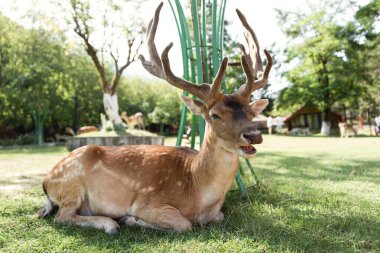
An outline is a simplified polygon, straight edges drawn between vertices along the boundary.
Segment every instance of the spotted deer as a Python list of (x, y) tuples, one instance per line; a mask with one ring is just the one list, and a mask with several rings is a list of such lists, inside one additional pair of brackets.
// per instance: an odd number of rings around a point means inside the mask
[(255, 35), (243, 14), (236, 10), (244, 28), (244, 34), (249, 48), (249, 52), (241, 45), (242, 52), (241, 63), (246, 76), (246, 82), (234, 94), (223, 94), (220, 89), (227, 66), (227, 58), (223, 59), (214, 81), (210, 84), (197, 85), (174, 75), (171, 70), (168, 55), (172, 43), (167, 46), (159, 57), (154, 41), (163, 2), (156, 10), (147, 32), (147, 43), (150, 61), (140, 55), (140, 60), (147, 71), (174, 86), (195, 95), (199, 100), (185, 96), (181, 98), (191, 112), (204, 118), (206, 122), (204, 141), (199, 151), (184, 147), (175, 147), (144, 145), (110, 147), (90, 145), (76, 149), (56, 165), (43, 181), (43, 188), (46, 194), (46, 202), (39, 214), (42, 218), (51, 212), (54, 204), (60, 206), (55, 221), (72, 223), (81, 226), (90, 226), (101, 229), (110, 234), (118, 232), (120, 224), (133, 225), (182, 232), (191, 230), (193, 226), (222, 221), (225, 215), (220, 211), (237, 171), (239, 156), (248, 158), (257, 153), (253, 145), (263, 143), (262, 134), (253, 126), (252, 119), (266, 107), (269, 101), (261, 99), (251, 103), (250, 98), (252, 92), (266, 85), (272, 62), (270, 54), (265, 50), (267, 64), (264, 70), (259, 54), (259, 45)]
[(357, 131), (356, 130), (352, 124), (349, 124), (345, 122), (342, 122), (338, 124), (340, 132), (340, 136), (341, 138), (345, 137), (348, 138), (351, 132), (352, 137), (357, 135)]
[(122, 119), (127, 123), (129, 128), (134, 129), (136, 125), (137, 126), (141, 129), (145, 130), (144, 117), (142, 113), (140, 112), (134, 114), (130, 116), (129, 117), (126, 111), (123, 111), (120, 116), (121, 116)]

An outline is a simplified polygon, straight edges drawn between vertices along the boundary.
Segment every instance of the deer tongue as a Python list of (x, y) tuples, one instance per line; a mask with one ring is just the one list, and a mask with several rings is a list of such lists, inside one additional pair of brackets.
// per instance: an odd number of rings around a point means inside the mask
[(248, 146), (241, 146), (241, 148), (245, 153), (250, 154), (256, 153), (256, 149), (251, 145), (246, 145)]

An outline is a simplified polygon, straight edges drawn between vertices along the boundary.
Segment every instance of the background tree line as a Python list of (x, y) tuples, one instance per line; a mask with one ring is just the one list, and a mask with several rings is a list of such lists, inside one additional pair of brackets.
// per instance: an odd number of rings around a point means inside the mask
[[(367, 5), (359, 7), (353, 1), (323, 1), (317, 4), (309, 4), (307, 8), (288, 12), (278, 10), (279, 18), (283, 26), (283, 30), (289, 40), (289, 44), (283, 52), (286, 58), (282, 65), (287, 70), (283, 72), (283, 76), (289, 81), (290, 85), (279, 92), (276, 104), (277, 113), (288, 113), (304, 105), (317, 107), (323, 111), (325, 116), (324, 121), (329, 122), (329, 112), (334, 110), (343, 114), (344, 118), (352, 120), (353, 116), (366, 115), (368, 122), (380, 111), (380, 81), (379, 77), (380, 69), (380, 0), (372, 0)], [(352, 18), (348, 18), (350, 13), (354, 14)]]
[[(325, 0), (298, 11), (283, 12), (278, 10), (280, 24), (289, 40), (288, 44), (281, 53), (285, 55), (286, 61), (277, 61), (277, 68), (286, 69), (282, 74), (289, 82), (289, 86), (279, 92), (276, 101), (267, 86), (258, 96), (270, 98), (271, 104), (267, 113), (286, 115), (303, 105), (316, 106), (327, 113), (332, 110), (337, 110), (347, 117), (346, 113), (355, 116), (361, 114), (366, 115), (369, 120), (379, 111), (380, 98), (379, 65), (380, 0), (371, 0), (367, 5), (359, 7), (350, 1), (329, 1)], [(45, 134), (60, 132), (67, 126), (73, 127), (74, 97), (78, 97), (79, 111), (79, 125), (98, 125), (100, 121), (99, 113), (104, 113), (103, 98), (105, 83), (101, 82), (101, 76), (86, 45), (86, 39), (93, 32), (93, 28), (82, 24), (83, 32), (88, 28), (89, 35), (85, 35), (81, 45), (72, 42), (65, 36), (66, 32), (58, 29), (36, 28), (26, 28), (0, 14), (0, 138), (11, 137), (32, 132), (36, 130), (36, 118), (44, 119)], [(180, 112), (180, 101), (176, 90), (160, 81), (135, 78), (123, 78), (120, 73), (117, 90), (119, 105), (119, 113), (126, 110), (129, 115), (141, 111), (146, 117), (147, 123), (177, 125)], [(101, 62), (106, 80), (113, 80), (117, 71), (117, 57), (112, 44), (102, 43), (111, 50), (106, 53), (107, 47), (93, 51)], [(225, 56), (229, 57), (231, 62), (240, 62), (240, 52), (237, 45), (228, 33), (228, 21), (225, 21), (224, 44)], [(232, 92), (246, 80), (241, 67), (228, 67), (226, 85), (228, 92)], [(77, 18), (82, 18), (82, 23), (91, 22), (88, 1), (65, 1), (68, 9), (80, 11)], [(104, 30), (110, 30), (114, 25), (103, 17)], [(110, 5), (107, 11), (111, 13), (120, 11), (119, 5)], [(80, 36), (74, 20), (69, 29), (76, 28), (75, 32)], [(103, 61), (103, 54), (111, 54), (110, 60)], [(347, 18), (349, 12), (354, 14), (352, 18)], [(270, 111), (274, 104), (274, 111)]]
[[(62, 132), (64, 128), (73, 126), (74, 96), (78, 97), (79, 126), (88, 125), (98, 125), (100, 121), (100, 113), (104, 112), (101, 87), (98, 74), (91, 61), (80, 46), (69, 43), (61, 31), (54, 32), (42, 29), (26, 29), (4, 16), (0, 15), (0, 138), (14, 137), (35, 131), (35, 123), (33, 119), (33, 112), (46, 116), (45, 125), (45, 134), (56, 132)], [(121, 79), (120, 86), (120, 111), (127, 111), (130, 115), (136, 112), (143, 112), (149, 124), (148, 114), (154, 111), (156, 106), (165, 112), (165, 117), (161, 121), (167, 124), (171, 124), (178, 121), (180, 105), (176, 90), (162, 82), (135, 78)]]

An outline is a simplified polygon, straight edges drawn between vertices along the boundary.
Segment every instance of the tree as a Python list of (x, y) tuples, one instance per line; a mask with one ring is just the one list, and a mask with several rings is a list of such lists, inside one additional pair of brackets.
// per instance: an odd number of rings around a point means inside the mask
[[(35, 29), (26, 29), (5, 17), (0, 15), (0, 71), (0, 126), (4, 128), (13, 129), (19, 133), (27, 133), (33, 130), (34, 123), (36, 123), (35, 129), (40, 132), (39, 139), (42, 143), (43, 126), (49, 126), (50, 131), (55, 132), (72, 124), (73, 104), (72, 97), (77, 93), (79, 101), (80, 124), (96, 124), (99, 120), (99, 114), (101, 110), (101, 104), (100, 87), (92, 85), (98, 82), (95, 71), (88, 58), (67, 42), (63, 33), (45, 30), (41, 28)], [(86, 98), (91, 96), (91, 100)]]
[(147, 116), (148, 122), (156, 123), (160, 123), (159, 120), (154, 120), (149, 116), (158, 106), (161, 111), (165, 113), (165, 119), (161, 119), (163, 124), (174, 125), (178, 123), (180, 116), (181, 103), (179, 97), (179, 91), (175, 88), (160, 80), (158, 81), (153, 81), (137, 78), (128, 78), (128, 80), (124, 79), (120, 84), (120, 106), (123, 110), (127, 111), (129, 115), (139, 112), (143, 113), (143, 115)]
[[(120, 79), (124, 70), (137, 59), (137, 55), (143, 40), (139, 38), (143, 32), (140, 25), (130, 23), (127, 25), (123, 17), (124, 13), (123, 2), (115, 1), (99, 1), (95, 3), (85, 0), (69, 0), (70, 9), (75, 32), (81, 39), (85, 49), (95, 66), (100, 78), (103, 95), (103, 103), (106, 114), (110, 120), (114, 123), (116, 127), (122, 127), (122, 121), (119, 114), (119, 107), (117, 95), (117, 88), (120, 82)], [(97, 49), (94, 42), (95, 24), (99, 20), (103, 28), (103, 44)], [(113, 74), (108, 73), (112, 68), (107, 68), (106, 63), (107, 63), (106, 54), (109, 56), (109, 60), (113, 61)], [(126, 42), (126, 48), (119, 48), (116, 43), (121, 40)], [(122, 49), (126, 49), (126, 55), (122, 63), (120, 56)]]
[(378, 28), (380, 24), (380, 0), (372, 0), (372, 1), (358, 10), (355, 15), (356, 22), (353, 22), (347, 25), (347, 32), (350, 37), (350, 42), (355, 46), (352, 51), (360, 52), (361, 57), (357, 57), (362, 67), (362, 76), (364, 76), (360, 83), (365, 91), (359, 99), (358, 103), (361, 111), (366, 113), (369, 126), (371, 123), (371, 117), (379, 114), (380, 112), (379, 105), (380, 107), (380, 64), (379, 60), (380, 56), (380, 32)]
[(294, 11), (284, 12), (278, 11), (281, 21), (284, 25), (284, 31), (290, 39), (290, 45), (284, 52), (287, 58), (287, 64), (293, 66), (292, 69), (283, 74), (290, 82), (291, 86), (282, 90), (278, 98), (278, 106), (289, 107), (296, 105), (311, 105), (316, 106), (323, 110), (324, 114), (322, 125), (321, 133), (326, 134), (330, 134), (330, 112), (333, 105), (338, 101), (343, 101), (348, 98), (356, 96), (362, 92), (354, 78), (348, 78), (351, 64), (347, 59), (348, 37), (339, 35), (343, 28), (338, 24), (342, 22), (342, 15), (349, 9), (350, 3), (338, 1), (324, 1), (316, 5), (309, 5), (309, 9), (301, 11)]
[(156, 106), (153, 111), (154, 112), (149, 113), (148, 116), (151, 122), (160, 125), (160, 135), (163, 135), (164, 125), (165, 124), (170, 124), (170, 115), (169, 113), (164, 111), (161, 107), (157, 106)]

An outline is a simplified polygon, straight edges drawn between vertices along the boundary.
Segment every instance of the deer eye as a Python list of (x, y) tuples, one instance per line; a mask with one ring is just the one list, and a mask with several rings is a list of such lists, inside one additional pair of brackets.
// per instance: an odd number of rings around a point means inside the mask
[(211, 117), (213, 120), (221, 119), (221, 117), (220, 116), (216, 114), (212, 114)]

